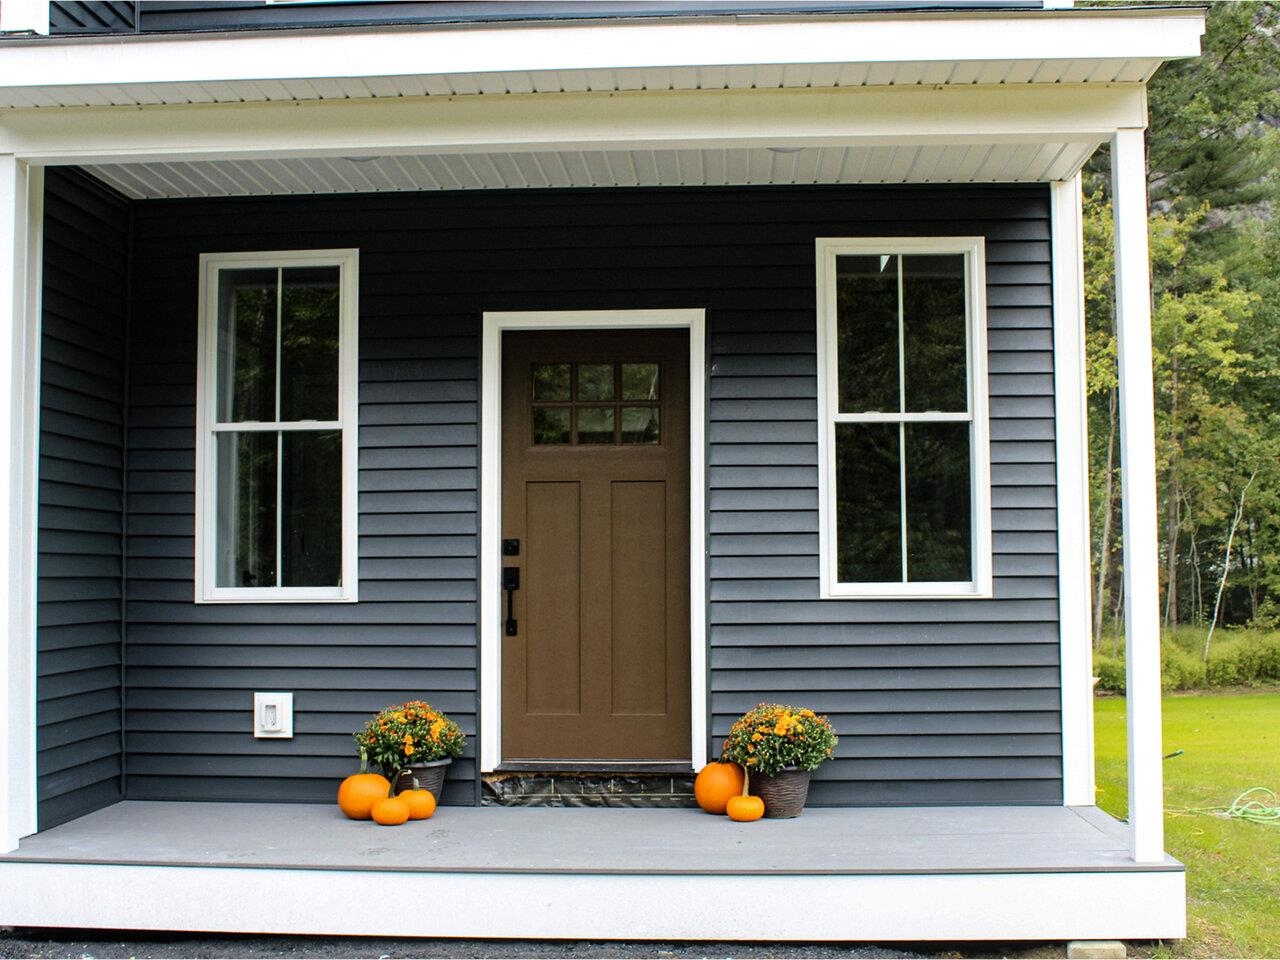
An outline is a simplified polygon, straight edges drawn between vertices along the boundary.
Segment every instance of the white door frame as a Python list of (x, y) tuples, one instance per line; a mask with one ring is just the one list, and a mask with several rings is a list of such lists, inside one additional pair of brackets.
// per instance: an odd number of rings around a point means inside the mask
[(495, 770), (502, 760), (501, 728), (501, 577), (502, 487), (501, 462), (502, 336), (506, 330), (613, 330), (668, 328), (689, 330), (690, 493), (689, 498), (691, 756), (693, 769), (698, 769), (707, 761), (707, 699), (705, 503), (706, 475), (705, 432), (706, 414), (705, 309), (494, 312), (483, 313), (481, 371), (480, 454), (480, 572), (479, 595), (480, 650), (479, 760), (483, 773)]

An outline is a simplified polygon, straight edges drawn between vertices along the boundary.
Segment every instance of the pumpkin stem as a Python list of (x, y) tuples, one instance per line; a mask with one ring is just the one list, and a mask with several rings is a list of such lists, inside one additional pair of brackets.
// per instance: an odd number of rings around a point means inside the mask
[(749, 795), (749, 770), (744, 764), (742, 768), (744, 773), (742, 795), (745, 796)]
[(364, 774), (368, 772), (368, 760), (366, 750), (363, 746), (359, 749), (360, 765), (360, 773)]

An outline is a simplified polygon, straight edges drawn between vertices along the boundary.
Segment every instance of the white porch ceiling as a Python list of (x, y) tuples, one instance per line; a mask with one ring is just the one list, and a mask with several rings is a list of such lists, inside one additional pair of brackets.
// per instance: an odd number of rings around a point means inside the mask
[[(1082, 10), (807, 17), (713, 17), (688, 21), (554, 22), (455, 28), (251, 32), (231, 34), (0, 41), (0, 111), (0, 145), (43, 162), (73, 162), (135, 199), (436, 190), (620, 186), (1052, 181), (1071, 177), (1115, 126), (1141, 125), (1141, 115), (1089, 110), (1109, 91), (1121, 100), (1141, 89), (1165, 60), (1198, 53), (1203, 14), (1186, 10)], [(1039, 100), (1000, 94), (1045, 93)]]
[(1157, 57), (1049, 58), (857, 63), (782, 63), (610, 69), (582, 69), (377, 76), (352, 76), (150, 83), (142, 82), (51, 85), (0, 85), (0, 107), (37, 108), (356, 99), (581, 92), (779, 89), (791, 88), (994, 84), (1139, 83), (1148, 81), (1164, 60)]
[(132, 199), (518, 188), (801, 184), (965, 182), (1035, 182), (1067, 178), (1095, 151), (1097, 144), (1065, 143), (809, 147), (781, 153), (767, 148), (741, 149), (517, 152), (380, 156), (359, 160), (337, 157), (89, 165), (84, 169)]

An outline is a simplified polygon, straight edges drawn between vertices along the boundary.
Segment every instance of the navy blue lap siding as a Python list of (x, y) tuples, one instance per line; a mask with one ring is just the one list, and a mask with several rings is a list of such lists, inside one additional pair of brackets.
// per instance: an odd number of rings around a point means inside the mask
[(37, 607), (37, 788), (39, 829), (45, 829), (120, 799), (122, 788), (122, 636), (124, 397), (129, 214), (127, 201), (77, 173), (50, 169), (46, 178), (44, 241)]
[[(798, 701), (830, 714), (842, 738), (838, 759), (822, 768), (812, 790), (815, 803), (1061, 802), (1048, 193), (1036, 187), (789, 188), (529, 191), (150, 202), (135, 204), (135, 273), (129, 397), (127, 742), (130, 797), (324, 800), (352, 766), (350, 733), (374, 710), (406, 697), (426, 697), (477, 734), (477, 468), (479, 319), (482, 311), (706, 307), (708, 319), (709, 716), (714, 750), (737, 714), (762, 700)], [(818, 599), (814, 237), (978, 234), (987, 237), (996, 594), (983, 601), (825, 601)], [(337, 247), (360, 249), (360, 604), (196, 606), (191, 602), (197, 258), (201, 252)], [(297, 736), (289, 742), (254, 741), (247, 733), (254, 689), (294, 690)], [(451, 774), (450, 800), (477, 800), (474, 740)]]

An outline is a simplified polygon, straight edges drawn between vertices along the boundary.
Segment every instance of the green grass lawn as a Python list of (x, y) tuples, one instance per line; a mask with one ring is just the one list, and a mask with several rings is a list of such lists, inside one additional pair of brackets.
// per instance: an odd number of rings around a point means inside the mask
[[(1164, 697), (1163, 753), (1185, 752), (1165, 761), (1166, 850), (1187, 865), (1188, 905), (1188, 939), (1130, 954), (1177, 957), (1247, 957), (1280, 958), (1280, 825), (1265, 825), (1228, 818), (1223, 812), (1242, 791), (1260, 785), (1280, 792), (1280, 691), (1176, 695)], [(1127, 810), (1125, 701), (1121, 698), (1100, 698), (1095, 702), (1098, 805), (1110, 814), (1124, 818)]]

